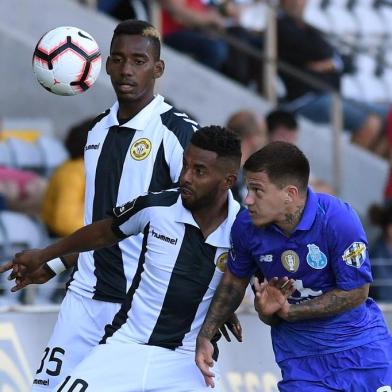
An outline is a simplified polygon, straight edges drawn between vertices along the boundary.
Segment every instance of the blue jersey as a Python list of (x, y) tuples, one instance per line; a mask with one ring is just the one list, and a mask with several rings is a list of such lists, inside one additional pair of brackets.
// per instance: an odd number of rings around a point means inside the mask
[[(349, 290), (360, 287), (372, 281), (371, 271), (367, 247), (367, 239), (360, 221), (354, 210), (346, 203), (330, 195), (314, 193), (308, 188), (308, 196), (302, 218), (293, 233), (288, 237), (274, 224), (260, 229), (253, 225), (247, 210), (242, 211), (238, 216), (232, 228), (232, 249), (228, 261), (228, 267), (232, 273), (238, 277), (251, 276), (258, 267), (263, 275), (269, 280), (275, 276), (280, 277), (287, 276), (296, 280), (296, 290), (289, 299), (289, 303), (297, 303), (311, 299), (335, 289)], [(366, 302), (351, 310), (331, 317), (312, 319), (295, 322), (283, 321), (271, 329), (273, 345), (277, 362), (291, 358), (342, 351), (390, 336), (380, 309), (370, 297)]]

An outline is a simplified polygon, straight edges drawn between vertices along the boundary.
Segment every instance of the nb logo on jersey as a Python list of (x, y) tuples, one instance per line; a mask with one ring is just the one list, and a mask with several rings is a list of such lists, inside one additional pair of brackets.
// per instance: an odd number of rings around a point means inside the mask
[(169, 237), (162, 234), (160, 234), (154, 231), (154, 229), (152, 229), (151, 234), (153, 237), (163, 241), (171, 244), (176, 245), (178, 240), (177, 238), (175, 239)]
[(265, 262), (269, 263), (273, 261), (273, 256), (272, 254), (268, 254), (266, 255), (260, 255), (259, 258), (259, 262)]

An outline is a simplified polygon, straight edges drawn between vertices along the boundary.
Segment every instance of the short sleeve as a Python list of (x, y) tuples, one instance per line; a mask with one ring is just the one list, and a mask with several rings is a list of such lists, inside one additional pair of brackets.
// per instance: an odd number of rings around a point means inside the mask
[(251, 236), (249, 224), (244, 223), (247, 212), (246, 210), (238, 215), (231, 229), (231, 247), (228, 259), (228, 267), (231, 273), (232, 273), (239, 278), (249, 277), (250, 278), (254, 273), (256, 265), (250, 252), (249, 246), (247, 244), (247, 239)]
[(368, 242), (363, 227), (357, 214), (348, 204), (342, 203), (341, 208), (332, 215), (328, 223), (328, 226), (332, 233), (330, 240), (329, 246), (332, 257), (331, 258), (332, 266), (336, 279), (337, 287), (344, 290), (349, 290), (363, 286), (365, 284), (372, 282), (372, 278), (368, 248)]
[(141, 233), (144, 229), (149, 220), (148, 216), (148, 212), (146, 200), (147, 196), (141, 196), (120, 206), (114, 208), (112, 212), (113, 220), (112, 229), (116, 236), (120, 238), (125, 238), (137, 234)]

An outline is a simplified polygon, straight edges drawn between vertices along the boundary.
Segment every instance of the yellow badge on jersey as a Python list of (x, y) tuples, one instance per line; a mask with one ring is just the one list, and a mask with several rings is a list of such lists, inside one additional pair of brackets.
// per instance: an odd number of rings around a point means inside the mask
[(130, 152), (132, 158), (139, 161), (144, 159), (147, 158), (151, 151), (152, 145), (150, 140), (146, 138), (142, 138), (137, 140), (131, 145)]
[(283, 265), (286, 270), (293, 273), (297, 271), (299, 267), (299, 257), (297, 253), (295, 251), (291, 250), (287, 250), (281, 254), (281, 261)]
[(224, 252), (226, 253), (222, 253), (218, 258), (216, 263), (216, 267), (222, 272), (224, 272), (226, 269), (228, 257), (228, 252)]

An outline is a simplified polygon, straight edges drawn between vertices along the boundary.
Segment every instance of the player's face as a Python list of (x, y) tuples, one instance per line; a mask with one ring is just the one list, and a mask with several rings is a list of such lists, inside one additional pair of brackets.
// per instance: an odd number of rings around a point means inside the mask
[(249, 213), (254, 224), (259, 227), (265, 226), (272, 223), (278, 224), (283, 221), (284, 221), (287, 207), (287, 198), (288, 196), (286, 188), (281, 189), (271, 182), (268, 176), (265, 172), (254, 172), (246, 171), (245, 176), (248, 192), (244, 202), (248, 208)]
[(183, 162), (183, 166), (180, 178), (181, 197), (184, 206), (192, 211), (198, 210), (214, 203), (217, 198), (224, 188), (225, 180), (225, 176), (221, 167), (219, 164), (217, 154), (211, 151), (201, 149), (191, 144), (184, 153)]
[(111, 79), (113, 87), (120, 102), (125, 101), (133, 102), (151, 98), (153, 96), (155, 79), (159, 78), (163, 74), (164, 65), (162, 61), (154, 59), (154, 52), (151, 42), (148, 38), (137, 35), (132, 35), (122, 34), (115, 37), (112, 43), (111, 52), (106, 64), (106, 70)]

